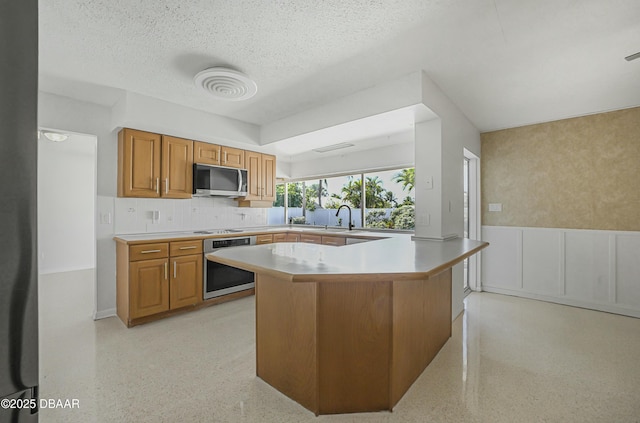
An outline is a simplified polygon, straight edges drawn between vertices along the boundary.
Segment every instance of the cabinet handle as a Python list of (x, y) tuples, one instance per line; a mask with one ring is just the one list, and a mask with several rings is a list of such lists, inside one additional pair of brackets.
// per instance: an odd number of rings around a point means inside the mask
[(165, 181), (165, 193), (168, 194), (169, 194), (169, 178), (166, 178)]
[(158, 249), (159, 250), (147, 250), (141, 251), (141, 254), (158, 253), (162, 251)]
[(180, 247), (180, 251), (181, 250), (196, 249), (198, 247), (194, 246), (187, 246), (183, 247)]
[(177, 277), (177, 265), (176, 261), (174, 261), (173, 270), (174, 275), (173, 273), (173, 276), (175, 280)]
[(224, 162), (226, 165), (227, 159), (227, 153), (225, 150), (224, 155)]
[(156, 178), (156, 191), (159, 195), (160, 193), (160, 178)]
[(165, 261), (164, 266), (164, 277), (166, 281), (168, 278), (168, 262)]

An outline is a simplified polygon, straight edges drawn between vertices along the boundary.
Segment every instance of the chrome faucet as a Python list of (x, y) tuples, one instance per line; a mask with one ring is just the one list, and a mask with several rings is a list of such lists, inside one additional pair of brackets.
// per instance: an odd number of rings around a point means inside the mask
[(339, 214), (340, 210), (344, 207), (346, 207), (348, 210), (349, 214), (348, 229), (351, 230), (355, 225), (352, 224), (352, 211), (350, 207), (348, 205), (344, 204), (338, 208), (336, 214), (336, 218)]

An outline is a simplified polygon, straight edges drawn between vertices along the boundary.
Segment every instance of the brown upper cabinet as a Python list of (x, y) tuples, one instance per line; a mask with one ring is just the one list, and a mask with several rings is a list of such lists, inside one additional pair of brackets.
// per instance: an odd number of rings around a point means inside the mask
[(212, 144), (196, 141), (194, 144), (194, 162), (201, 164), (215, 165), (245, 169), (245, 151), (240, 149)]
[(245, 156), (246, 166), (248, 170), (247, 196), (238, 200), (241, 207), (270, 207), (275, 199), (275, 185), (276, 159), (274, 155), (263, 154), (251, 151), (245, 151)]
[(237, 168), (244, 169), (245, 167), (245, 150), (244, 150), (223, 146), (221, 148), (221, 165), (224, 166)]
[(221, 154), (221, 146), (197, 141), (194, 141), (194, 163), (213, 165), (220, 165), (221, 161), (220, 152)]
[(179, 198), (191, 198), (192, 194), (193, 160), (193, 141), (125, 128), (118, 133), (118, 196), (122, 197)]
[(164, 190), (160, 193), (162, 197), (173, 198), (191, 198), (193, 189), (193, 141), (167, 136), (162, 136), (162, 178)]

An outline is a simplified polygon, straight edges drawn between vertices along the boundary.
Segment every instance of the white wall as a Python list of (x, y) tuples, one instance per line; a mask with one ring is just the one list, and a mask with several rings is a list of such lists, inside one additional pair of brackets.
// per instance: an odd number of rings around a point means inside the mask
[(414, 161), (414, 142), (404, 142), (395, 145), (351, 153), (310, 160), (290, 163), (290, 178), (295, 179), (302, 179), (320, 176), (328, 176), (336, 174), (355, 173), (363, 171), (369, 171), (373, 169), (396, 168), (413, 167)]
[(419, 104), (421, 97), (420, 86), (421, 72), (414, 72), (400, 78), (382, 83), (346, 96), (326, 104), (321, 105), (264, 125), (260, 128), (260, 141), (262, 145), (288, 138), (387, 112), (392, 111)]
[(76, 134), (70, 134), (69, 138), (62, 142), (52, 142), (42, 135), (38, 141), (38, 233), (39, 273), (52, 273), (94, 268), (96, 243), (95, 234), (96, 172), (96, 137)]
[(492, 244), (482, 254), (482, 289), (491, 292), (514, 295), (632, 316), (640, 318), (640, 232), (537, 228), (482, 226), (482, 239)]
[[(417, 124), (415, 137), (416, 195), (416, 237), (442, 239), (453, 235), (463, 236), (463, 164), (465, 148), (480, 157), (481, 144), (479, 131), (460, 110), (426, 74), (422, 72), (421, 86), (422, 90), (422, 103), (439, 117), (439, 121), (431, 121)], [(454, 319), (463, 309), (463, 272), (460, 265), (453, 268), (452, 285), (452, 315)], [(425, 187), (427, 178), (433, 181), (433, 188), (429, 189)]]
[(130, 92), (126, 92), (113, 109), (111, 127), (115, 129), (125, 127), (140, 129), (190, 139), (213, 143), (222, 143), (227, 146), (250, 149), (259, 144), (259, 127), (253, 124), (191, 108)]

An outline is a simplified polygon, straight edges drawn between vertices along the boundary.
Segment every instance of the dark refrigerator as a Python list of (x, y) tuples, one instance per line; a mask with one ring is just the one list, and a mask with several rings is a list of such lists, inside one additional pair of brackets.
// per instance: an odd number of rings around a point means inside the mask
[(0, 402), (0, 422), (30, 422), (38, 420), (38, 409), (30, 406), (38, 404), (38, 370), (37, 243), (36, 219), (37, 119), (38, 40), (37, 0), (0, 0), (0, 121)]

